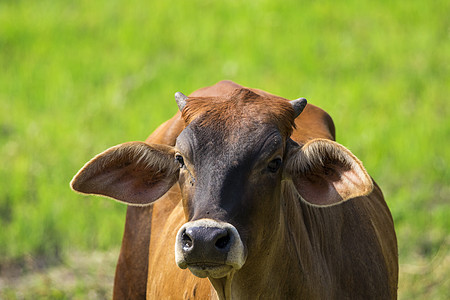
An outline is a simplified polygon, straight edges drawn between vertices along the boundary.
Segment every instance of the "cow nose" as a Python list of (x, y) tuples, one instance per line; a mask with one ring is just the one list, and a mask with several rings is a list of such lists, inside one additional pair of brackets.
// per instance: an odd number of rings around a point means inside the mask
[(215, 268), (221, 268), (221, 270), (240, 269), (245, 262), (246, 258), (243, 244), (240, 236), (236, 228), (231, 224), (210, 219), (199, 219), (199, 220), (188, 222), (181, 227), (177, 234), (175, 246), (175, 257), (177, 265), (181, 268), (188, 268), (196, 275), (201, 274), (195, 270), (209, 270), (208, 272)]
[(196, 251), (200, 251), (205, 254), (207, 253), (211, 254), (217, 258), (224, 256), (221, 254), (226, 254), (230, 249), (231, 242), (231, 238), (230, 234), (226, 228), (208, 227), (202, 227), (196, 226), (194, 227), (189, 227), (185, 228), (185, 230), (181, 232), (181, 238), (182, 248), (184, 255), (189, 255)]

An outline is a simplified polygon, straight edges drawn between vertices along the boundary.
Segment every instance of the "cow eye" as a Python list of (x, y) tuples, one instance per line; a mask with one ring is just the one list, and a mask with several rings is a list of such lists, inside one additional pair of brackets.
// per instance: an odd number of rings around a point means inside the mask
[(269, 162), (268, 167), (267, 167), (270, 172), (274, 173), (278, 171), (278, 170), (281, 166), (282, 162), (281, 158), (277, 158)]
[(185, 163), (184, 164), (184, 159), (180, 154), (176, 154), (175, 156), (175, 160), (179, 163), (180, 167), (180, 168), (184, 167)]

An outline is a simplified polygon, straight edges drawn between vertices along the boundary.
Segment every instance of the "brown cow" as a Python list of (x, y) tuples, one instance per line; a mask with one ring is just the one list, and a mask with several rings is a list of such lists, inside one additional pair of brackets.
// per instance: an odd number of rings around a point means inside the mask
[(335, 142), (334, 125), (328, 114), (301, 98), (290, 102), (284, 99), (256, 89), (248, 89), (228, 81), (222, 81), (213, 86), (198, 90), (187, 97), (180, 93), (175, 96), (181, 112), (159, 127), (145, 142), (125, 143), (106, 150), (87, 163), (74, 178), (71, 184), (73, 189), (82, 193), (104, 195), (129, 204), (122, 247), (116, 271), (114, 294), (115, 299), (204, 298), (235, 299), (261, 298), (274, 299), (395, 299), (397, 295), (398, 269), (397, 245), (392, 218), (381, 191), (369, 176), (361, 163), (349, 150)]

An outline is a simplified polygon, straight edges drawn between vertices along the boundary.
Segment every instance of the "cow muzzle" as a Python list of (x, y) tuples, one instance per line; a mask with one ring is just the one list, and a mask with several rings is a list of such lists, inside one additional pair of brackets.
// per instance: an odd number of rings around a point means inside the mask
[(177, 233), (175, 247), (175, 257), (177, 265), (183, 269), (187, 268), (196, 276), (203, 278), (207, 277), (220, 278), (227, 276), (231, 271), (240, 269), (246, 261), (243, 243), (237, 230), (233, 225), (224, 222), (220, 222), (210, 219), (201, 219), (184, 224)]

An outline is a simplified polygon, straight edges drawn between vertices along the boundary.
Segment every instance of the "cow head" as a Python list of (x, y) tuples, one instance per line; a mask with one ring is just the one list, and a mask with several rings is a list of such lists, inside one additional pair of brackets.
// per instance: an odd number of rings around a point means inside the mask
[(84, 193), (105, 195), (133, 205), (147, 205), (158, 199), (178, 181), (186, 220), (176, 236), (175, 253), (176, 262), (180, 268), (188, 268), (194, 275), (214, 279), (229, 276), (245, 266), (247, 261), (269, 247), (280, 223), (283, 189), (289, 187), (294, 190), (295, 200), (318, 206), (334, 205), (351, 198), (368, 194), (372, 189), (372, 181), (359, 160), (346, 148), (330, 140), (319, 139), (300, 145), (290, 139), (295, 119), (307, 104), (305, 99), (290, 101), (277, 97), (262, 96), (247, 89), (238, 89), (227, 97), (213, 98), (188, 98), (180, 93), (176, 93), (176, 99), (186, 126), (178, 137), (174, 147), (136, 142), (123, 144), (109, 149), (95, 157), (75, 176), (71, 184), (74, 190)]

